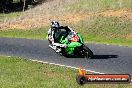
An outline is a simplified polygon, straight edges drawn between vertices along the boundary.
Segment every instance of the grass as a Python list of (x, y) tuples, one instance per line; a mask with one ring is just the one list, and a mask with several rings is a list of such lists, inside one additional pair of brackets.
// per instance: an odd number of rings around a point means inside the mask
[[(79, 1), (70, 5), (65, 6), (66, 11), (70, 12), (74, 11), (79, 12), (81, 11), (85, 13), (91, 13), (93, 14), (89, 17), (83, 20), (82, 20), (75, 24), (72, 24), (72, 27), (77, 30), (77, 31), (83, 35), (85, 41), (92, 42), (104, 43), (109, 44), (123, 45), (132, 46), (132, 37), (128, 37), (128, 35), (132, 35), (132, 19), (127, 18), (118, 16), (108, 16), (108, 17), (100, 15), (101, 12), (104, 11), (112, 10), (114, 11), (118, 10), (117, 11), (125, 8), (130, 9), (132, 9), (132, 0), (97, 0), (77, 0)], [(117, 13), (118, 15), (122, 15), (123, 14)]]
[[(81, 25), (77, 26), (79, 24), (76, 24), (72, 25), (74, 29), (75, 26), (76, 31), (80, 33), (80, 34), (84, 36), (83, 37), (86, 43), (87, 42), (94, 42), (108, 44), (114, 44), (119, 45), (132, 46), (132, 39), (130, 38), (126, 38), (127, 34), (131, 34), (132, 32), (131, 27), (129, 22), (122, 23), (118, 22), (112, 22), (114, 21), (108, 18), (104, 18), (102, 21), (102, 17), (101, 19), (97, 18), (97, 19), (95, 18), (94, 22), (90, 23), (89, 21), (89, 24), (84, 24), (87, 23), (88, 23), (86, 19), (85, 23), (84, 21), (78, 23)], [(24, 38), (41, 39), (46, 39), (48, 28), (49, 27), (44, 27), (40, 28), (35, 28), (27, 30), (14, 29), (6, 30), (3, 31), (2, 29), (0, 32), (0, 37), (7, 37), (20, 38)], [(103, 21), (104, 19), (105, 21), (106, 19), (107, 23)], [(96, 22), (101, 21), (98, 23)], [(121, 28), (123, 27), (124, 29)], [(83, 24), (80, 24), (81, 23)]]
[(13, 3), (17, 3), (21, 1), (19, 0), (13, 0)]
[(132, 34), (132, 29), (131, 31), (132, 25), (132, 20), (124, 20), (126, 19), (122, 20), (121, 18), (113, 17), (106, 17), (98, 16), (94, 16), (94, 17), (90, 19), (86, 19), (77, 23), (78, 24), (73, 25), (78, 32), (82, 34), (83, 34), (84, 39), (87, 41), (91, 41), (103, 43), (116, 44), (127, 45), (132, 46), (132, 41), (131, 36), (129, 39), (128, 35)]
[(40, 39), (45, 39), (47, 35), (48, 28), (46, 27), (42, 27), (44, 28), (35, 28), (27, 30), (15, 29), (3, 30), (5, 31), (1, 30), (0, 35), (0, 37), (7, 37), (20, 38), (27, 38)]
[[(110, 10), (117, 11), (117, 15), (118, 13), (119, 15), (118, 10), (124, 9), (127, 10), (129, 9), (131, 13), (132, 5), (132, 0), (74, 0), (71, 5), (69, 0), (66, 5), (65, 3), (64, 6), (58, 3), (55, 3), (55, 1), (51, 2), (47, 2), (35, 8), (25, 12), (25, 16), (21, 19), (28, 19), (29, 15), (29, 14), (34, 15), (30, 17), (33, 19), (37, 19), (40, 17), (38, 16), (39, 14), (41, 19), (43, 16), (52, 16), (53, 13), (60, 15), (61, 12), (63, 16), (62, 10), (65, 14), (76, 11), (74, 12), (83, 12), (93, 14), (89, 17), (88, 15), (88, 18), (78, 21), (80, 22), (74, 23), (70, 23), (69, 26), (73, 28), (78, 32), (83, 35), (85, 41), (90, 42), (106, 43), (120, 45), (132, 46), (132, 23), (132, 19), (128, 19), (127, 17), (109, 16), (103, 16), (99, 14), (102, 12), (108, 11)], [(43, 26), (39, 28), (32, 28), (24, 30), (22, 29), (15, 29), (1, 30), (0, 33), (0, 37), (8, 37), (23, 38), (27, 38), (42, 39), (46, 38), (48, 27)], [(10, 18), (17, 17), (18, 13), (14, 13), (12, 14), (3, 14), (3, 17), (0, 18), (4, 19), (5, 16), (6, 17)], [(51, 9), (55, 6), (55, 10)], [(45, 15), (43, 14), (48, 14), (50, 15)], [(56, 1), (58, 2), (61, 0)], [(64, 1), (59, 2), (61, 3)], [(51, 6), (48, 5), (50, 4)]]
[(38, 63), (30, 61), (26, 59), (18, 57), (13, 57), (1, 56), (0, 54), (0, 87), (3, 88), (131, 88), (132, 85), (130, 84), (89, 84), (82, 86), (81, 86), (77, 84), (75, 79), (77, 74), (78, 74), (78, 71), (73, 69), (51, 65)]
[[(55, 65), (42, 64), (30, 61), (29, 60), (18, 57), (12, 57), (0, 56), (0, 87), (3, 88), (131, 88), (132, 86), (131, 84), (88, 84), (83, 86), (79, 86), (76, 82), (75, 78), (77, 73), (77, 70), (75, 70), (63, 67), (53, 66)], [(69, 25), (81, 34), (83, 35), (85, 41), (104, 43), (116, 44), (123, 45), (127, 45), (132, 46), (132, 39), (125, 36), (132, 33), (131, 27), (132, 29), (132, 20), (129, 20), (116, 17), (103, 17), (99, 15), (98, 16), (94, 16), (78, 22), (79, 23), (71, 24)], [(65, 11), (69, 12), (76, 11), (94, 12), (95, 14), (100, 12), (103, 11), (112, 9), (115, 10), (126, 8), (131, 9), (132, 7), (132, 0), (77, 0), (79, 1), (70, 5), (65, 5)], [(30, 30), (15, 29), (1, 30), (0, 33), (0, 37), (6, 37), (25, 38), (42, 39), (46, 38), (48, 27), (43, 27), (39, 28), (30, 28)], [(8, 14), (0, 14), (0, 23), (6, 22), (6, 20), (9, 20), (15, 18), (20, 15), (22, 14), (20, 13), (12, 13)], [(45, 6), (49, 6), (48, 9), (51, 9), (51, 11), (47, 12), (49, 11), (46, 9), (42, 9), (44, 13), (52, 13), (52, 8), (48, 5)], [(37, 8), (36, 11), (33, 10), (31, 11), (34, 12), (39, 11)], [(57, 13), (57, 9), (53, 12)], [(61, 11), (60, 9), (58, 5), (59, 11)], [(37, 12), (38, 15), (40, 13), (38, 12)]]
[(3, 14), (5, 13), (0, 13), (0, 23), (2, 23), (12, 19), (17, 17), (20, 16), (21, 12), (12, 12), (14, 13)]
[(132, 8), (132, 0), (79, 0), (75, 3), (70, 5), (66, 5), (65, 8), (67, 11), (85, 11), (94, 12), (98, 12), (110, 9), (115, 9), (128, 8)]

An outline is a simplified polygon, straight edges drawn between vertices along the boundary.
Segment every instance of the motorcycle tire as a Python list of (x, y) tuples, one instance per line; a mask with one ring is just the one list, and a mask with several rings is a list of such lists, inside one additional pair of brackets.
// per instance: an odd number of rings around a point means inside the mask
[(85, 57), (90, 59), (93, 58), (93, 53), (87, 46), (83, 46), (84, 56)]

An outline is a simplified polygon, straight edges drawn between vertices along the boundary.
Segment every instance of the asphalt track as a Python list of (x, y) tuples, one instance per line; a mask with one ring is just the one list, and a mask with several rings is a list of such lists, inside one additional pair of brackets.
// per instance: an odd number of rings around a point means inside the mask
[(0, 38), (0, 54), (3, 55), (17, 56), (24, 57), (28, 59), (38, 60), (51, 63), (62, 64), (68, 66), (78, 67), (81, 66), (86, 69), (89, 70), (91, 70), (103, 73), (125, 73), (123, 74), (127, 73), (131, 75), (132, 75), (132, 47), (120, 46), (113, 45), (97, 44), (87, 44), (88, 47), (93, 51), (95, 55), (93, 59), (79, 58), (67, 58), (59, 55), (54, 52), (56, 51), (54, 51), (48, 47), (48, 41), (46, 40), (41, 40), (25, 39), (7, 38)]

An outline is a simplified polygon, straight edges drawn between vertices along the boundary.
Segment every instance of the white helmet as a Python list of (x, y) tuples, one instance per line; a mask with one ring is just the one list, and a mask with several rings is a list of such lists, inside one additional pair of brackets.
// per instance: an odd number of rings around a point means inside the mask
[(60, 27), (60, 26), (59, 22), (55, 21), (52, 21), (51, 23), (51, 27), (56, 28)]

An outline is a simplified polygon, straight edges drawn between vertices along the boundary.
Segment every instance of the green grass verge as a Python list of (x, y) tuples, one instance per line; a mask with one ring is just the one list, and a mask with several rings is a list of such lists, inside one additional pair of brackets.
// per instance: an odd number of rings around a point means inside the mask
[(19, 29), (15, 29), (3, 30), (5, 31), (1, 30), (0, 33), (0, 37), (7, 37), (20, 38), (26, 38), (39, 39), (46, 39), (48, 29), (46, 28), (48, 27), (45, 27), (41, 28), (37, 28), (26, 30)]
[(114, 17), (106, 17), (98, 16), (94, 16), (92, 17), (79, 22), (78, 23), (73, 25), (75, 29), (77, 29), (78, 32), (81, 33), (86, 41), (98, 42), (103, 43), (116, 44), (121, 45), (125, 45), (132, 46), (132, 38), (127, 35), (132, 35), (132, 20), (128, 20), (120, 18)]
[(30, 61), (29, 60), (18, 57), (12, 57), (0, 56), (0, 87), (3, 88), (131, 88), (132, 86), (131, 84), (89, 84), (82, 86), (81, 86), (76, 83), (76, 79), (75, 79), (78, 72), (79, 71), (75, 70), (69, 68), (56, 66), (54, 65), (43, 64)]
[(97, 12), (102, 11), (110, 9), (115, 9), (128, 8), (132, 8), (132, 0), (78, 0), (76, 3), (68, 5), (65, 6), (65, 10), (68, 11), (82, 11)]
[[(80, 33), (83, 37), (86, 43), (87, 42), (92, 42), (108, 44), (123, 45), (128, 46), (132, 46), (132, 39), (130, 38), (128, 38), (124, 37), (128, 34), (131, 34), (132, 32), (131, 27), (129, 22), (122, 23), (118, 22), (114, 23), (114, 22), (110, 20), (112, 19), (107, 19), (103, 18), (105, 19), (97, 19), (93, 20), (94, 22), (88, 23), (87, 19), (86, 21), (79, 22), (79, 26), (77, 26), (78, 24), (71, 25), (76, 29), (74, 30)], [(18, 38), (24, 38), (41, 39), (46, 39), (48, 28), (49, 27), (45, 27), (41, 28), (37, 28), (26, 30), (15, 29), (5, 30), (0, 31), (0, 37), (7, 37), (11, 38), (9, 37)], [(102, 21), (105, 20), (108, 22), (106, 22)], [(102, 22), (100, 22), (97, 21), (101, 21)], [(99, 23), (95, 23), (97, 22), (98, 22)], [(124, 29), (121, 28), (123, 27)], [(126, 27), (128, 28), (125, 28)]]

